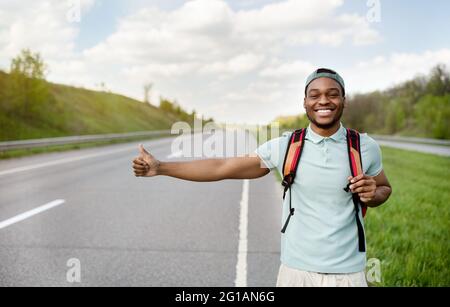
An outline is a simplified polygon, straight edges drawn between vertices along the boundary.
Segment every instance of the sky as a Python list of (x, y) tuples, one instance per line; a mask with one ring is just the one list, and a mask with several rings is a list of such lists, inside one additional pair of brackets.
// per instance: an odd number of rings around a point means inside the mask
[(344, 77), (347, 93), (352, 94), (385, 89), (422, 74), (427, 74), (433, 66), (442, 63), (450, 67), (450, 0), (286, 0), (282, 1), (264, 0), (146, 0), (0, 0), (0, 69), (8, 71), (10, 60), (24, 48), (41, 53), (49, 68), (47, 79), (54, 82), (95, 89), (104, 84), (110, 91), (143, 100), (145, 84), (152, 83), (151, 102), (157, 105), (160, 97), (176, 100), (184, 108), (223, 123), (266, 124), (280, 115), (294, 115), (304, 112), (302, 105), (305, 78), (315, 69), (325, 67), (335, 69)]

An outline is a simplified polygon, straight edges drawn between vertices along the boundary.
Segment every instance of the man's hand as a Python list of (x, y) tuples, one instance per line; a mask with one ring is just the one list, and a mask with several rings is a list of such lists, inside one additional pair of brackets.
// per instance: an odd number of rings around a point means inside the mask
[(149, 152), (145, 150), (141, 143), (139, 146), (140, 155), (133, 160), (133, 166), (134, 172), (136, 177), (152, 177), (158, 175), (159, 165), (160, 167), (160, 162), (153, 157)]
[(362, 203), (368, 203), (374, 199), (376, 194), (377, 185), (376, 181), (373, 177), (363, 174), (353, 177), (348, 178), (351, 184), (349, 187), (352, 193), (357, 193)]

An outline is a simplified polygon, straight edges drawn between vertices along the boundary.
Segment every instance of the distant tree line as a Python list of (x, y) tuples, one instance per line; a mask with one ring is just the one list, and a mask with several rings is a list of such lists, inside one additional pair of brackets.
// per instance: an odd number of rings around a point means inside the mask
[[(345, 126), (364, 132), (380, 134), (425, 137), (444, 139), (450, 139), (450, 73), (444, 65), (438, 65), (426, 76), (419, 76), (411, 80), (383, 91), (377, 91), (365, 94), (358, 94), (347, 97), (348, 106), (345, 110), (342, 120)], [(309, 122), (305, 115), (277, 118), (282, 128), (289, 129), (294, 129), (307, 126)]]
[[(165, 98), (160, 97), (160, 103), (159, 108), (166, 113), (166, 114), (171, 115), (181, 120), (189, 123), (193, 123), (194, 119), (197, 118), (197, 114), (195, 110), (194, 109), (191, 113), (185, 110), (175, 101), (171, 101)], [(208, 119), (202, 119), (203, 123), (212, 122), (214, 121), (212, 117)]]
[(364, 131), (375, 133), (420, 136), (444, 139), (450, 139), (450, 75), (445, 66), (439, 65), (433, 69), (427, 77), (418, 77), (385, 91), (352, 96), (348, 101), (349, 106), (344, 113), (344, 121), (349, 126)]

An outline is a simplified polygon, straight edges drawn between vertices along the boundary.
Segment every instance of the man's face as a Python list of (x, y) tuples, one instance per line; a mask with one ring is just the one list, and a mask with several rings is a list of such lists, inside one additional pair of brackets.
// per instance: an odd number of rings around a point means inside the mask
[(307, 89), (307, 95), (304, 101), (304, 108), (309, 119), (313, 124), (322, 129), (328, 129), (333, 127), (336, 123), (340, 122), (345, 105), (345, 99), (343, 96), (342, 90), (339, 84), (335, 80), (328, 78), (319, 78), (310, 83)]

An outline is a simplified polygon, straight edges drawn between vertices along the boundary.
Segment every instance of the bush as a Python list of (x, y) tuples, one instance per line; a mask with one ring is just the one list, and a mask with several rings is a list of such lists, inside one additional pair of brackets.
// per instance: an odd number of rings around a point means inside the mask
[(5, 91), (4, 98), (7, 101), (6, 110), (10, 115), (32, 121), (38, 120), (45, 117), (47, 105), (51, 101), (48, 86), (45, 80), (45, 74), (46, 66), (41, 57), (38, 53), (33, 54), (30, 50), (23, 50), (20, 55), (13, 59), (11, 63), (10, 77), (5, 85)]
[(450, 139), (450, 94), (446, 95), (441, 97), (432, 95), (427, 95), (420, 100), (415, 107), (415, 115), (420, 128), (424, 130), (429, 135), (435, 138), (444, 139)]

